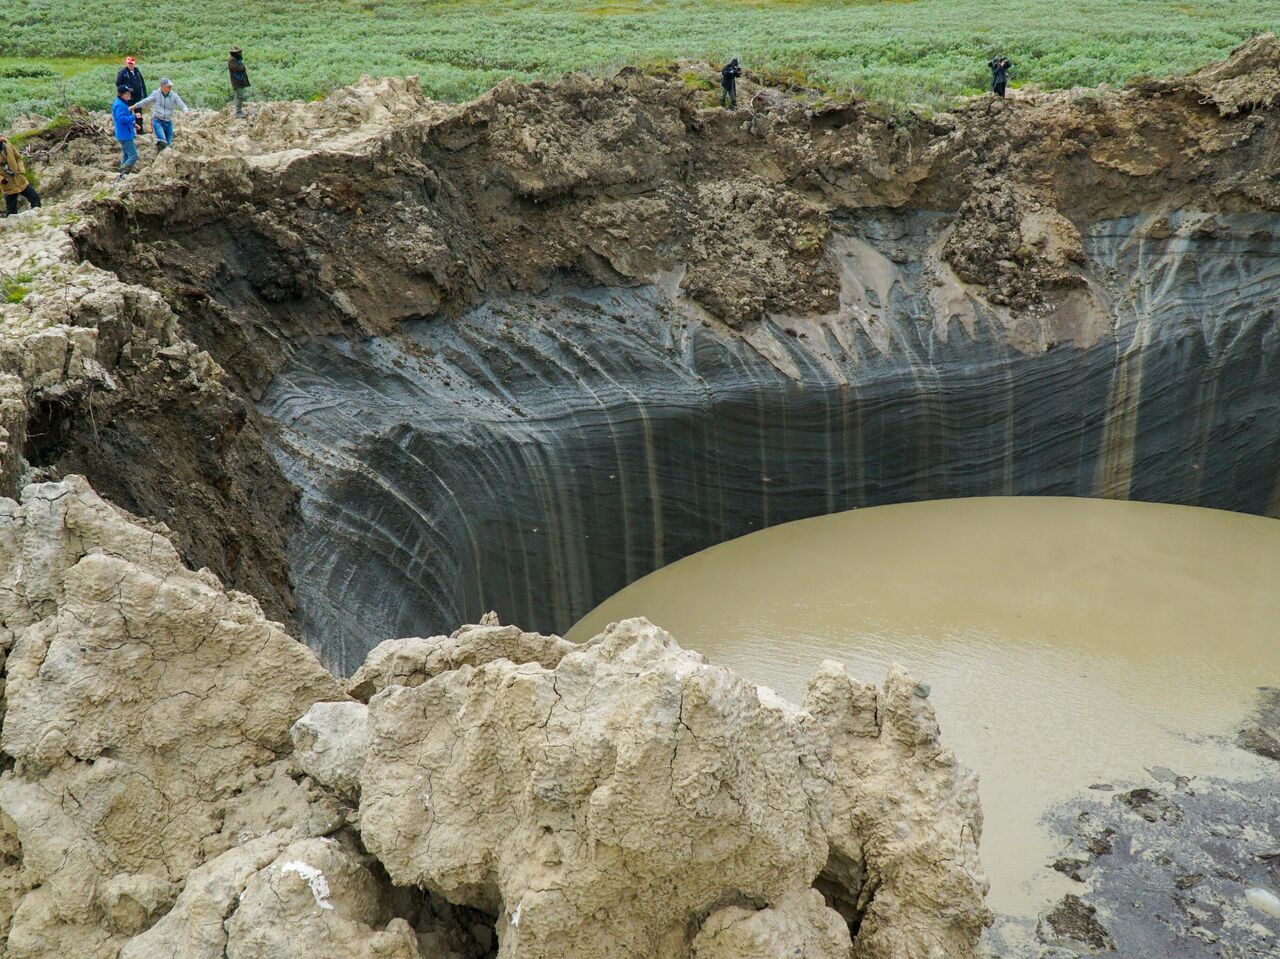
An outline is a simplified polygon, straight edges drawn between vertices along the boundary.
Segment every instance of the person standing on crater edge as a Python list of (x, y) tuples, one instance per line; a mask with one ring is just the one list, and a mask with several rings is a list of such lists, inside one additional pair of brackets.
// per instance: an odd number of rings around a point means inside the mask
[(171, 79), (164, 77), (160, 81), (160, 89), (149, 96), (135, 103), (132, 108), (136, 112), (140, 112), (141, 108), (148, 105), (152, 107), (152, 128), (156, 138), (156, 148), (157, 154), (172, 145), (174, 133), (173, 128), (173, 119), (175, 111), (180, 108), (184, 113), (189, 112), (189, 108), (178, 94), (173, 90)]
[(132, 170), (138, 159), (135, 140), (137, 133), (136, 125), (138, 121), (130, 105), (132, 91), (129, 86), (122, 84), (117, 87), (118, 95), (112, 106), (115, 139), (120, 143), (122, 156), (118, 179), (121, 179)]
[(1009, 71), (1012, 69), (1013, 65), (1009, 58), (1002, 56), (997, 56), (989, 61), (988, 66), (992, 73), (992, 92), (1001, 98), (1005, 97)]
[(130, 56), (125, 58), (125, 66), (117, 73), (116, 84), (117, 88), (123, 85), (129, 87), (132, 95), (131, 102), (136, 104), (147, 96), (147, 89), (144, 77), (138, 68), (134, 57)]
[(18, 213), (18, 197), (26, 198), (31, 208), (35, 209), (41, 206), (40, 197), (25, 175), (26, 171), (21, 157), (14, 146), (4, 135), (0, 133), (0, 192), (4, 194), (5, 208), (4, 217)]
[(246, 91), (251, 85), (248, 76), (241, 49), (236, 45), (230, 49), (228, 61), (228, 68), (236, 106), (235, 116), (243, 118), (245, 115), (243, 107)]
[(736, 111), (736, 80), (742, 73), (738, 59), (734, 58), (722, 68), (721, 75), (722, 86), (721, 107), (725, 107), (727, 99), (729, 108)]

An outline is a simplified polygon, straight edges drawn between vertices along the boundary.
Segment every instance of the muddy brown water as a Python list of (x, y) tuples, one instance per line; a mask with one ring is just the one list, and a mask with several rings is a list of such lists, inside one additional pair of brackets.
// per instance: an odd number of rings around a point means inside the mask
[(679, 642), (798, 702), (821, 659), (838, 659), (861, 679), (879, 681), (895, 660), (930, 685), (946, 745), (978, 772), (986, 822), (981, 851), (992, 882), (991, 905), (999, 912), (1028, 914), (1065, 886), (1067, 880), (1046, 868), (1062, 847), (1039, 820), (1050, 807), (1101, 784), (1145, 783), (1162, 774), (1255, 778), (1267, 774), (1266, 762), (1230, 746), (1230, 733), (1248, 712), (1258, 685), (1280, 685), (1280, 520), (1190, 507), (1069, 498), (1020, 497), (943, 500), (851, 511), (781, 525), (705, 550), (644, 577), (600, 605), (570, 630), (569, 638), (584, 641), (612, 621), (641, 614), (670, 631)]

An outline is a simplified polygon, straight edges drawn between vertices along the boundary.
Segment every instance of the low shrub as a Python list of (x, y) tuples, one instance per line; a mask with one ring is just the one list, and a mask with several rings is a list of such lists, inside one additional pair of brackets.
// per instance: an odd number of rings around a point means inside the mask
[(988, 86), (987, 59), (1003, 52), (1016, 62), (1012, 80), (1046, 89), (1123, 83), (1134, 76), (1183, 72), (1223, 56), (1254, 32), (1280, 29), (1280, 5), (1273, 0), (1218, 0), (1206, 5), (1177, 0), (1074, 0), (1069, 5), (1032, 0), (913, 0), (542, 0), (436, 0), (263, 0), (247, 18), (241, 0), (152, 0), (144, 17), (105, 21), (101, 0), (6, 0), (6, 29), (0, 33), (0, 122), (21, 113), (59, 113), (69, 103), (104, 109), (114, 96), (114, 76), (125, 53), (136, 55), (150, 83), (167, 73), (190, 104), (218, 108), (230, 97), (224, 42), (211, 43), (208, 23), (235, 23), (231, 38), (245, 49), (256, 99), (304, 99), (363, 75), (418, 75), (428, 96), (451, 101), (478, 95), (509, 75), (517, 80), (550, 79), (570, 70), (612, 71), (625, 64), (654, 64), (688, 60), (720, 64), (737, 55), (748, 73), (788, 87), (858, 94), (874, 100), (944, 106), (957, 96), (980, 93)]

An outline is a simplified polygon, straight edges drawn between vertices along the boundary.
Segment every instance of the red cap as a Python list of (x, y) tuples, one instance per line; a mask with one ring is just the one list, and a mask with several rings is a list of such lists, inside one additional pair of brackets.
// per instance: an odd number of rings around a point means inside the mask
[(130, 57), (126, 57), (125, 62), (126, 66), (134, 66), (136, 62), (132, 56), (128, 56)]

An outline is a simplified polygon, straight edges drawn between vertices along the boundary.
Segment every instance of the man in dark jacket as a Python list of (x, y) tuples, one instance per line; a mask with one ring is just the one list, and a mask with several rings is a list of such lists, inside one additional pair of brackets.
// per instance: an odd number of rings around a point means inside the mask
[(146, 97), (147, 93), (146, 83), (140, 71), (136, 66), (135, 58), (131, 56), (125, 58), (125, 66), (117, 73), (116, 84), (117, 88), (121, 86), (127, 86), (131, 92), (131, 102), (136, 104)]
[(1013, 63), (1006, 57), (998, 56), (989, 61), (988, 65), (993, 75), (992, 90), (996, 95), (1003, 98), (1005, 95), (1009, 71), (1012, 69)]
[(722, 88), (721, 107), (725, 106), (727, 101), (730, 109), (736, 110), (736, 80), (742, 73), (738, 60), (736, 57), (722, 68), (721, 74)]
[(228, 65), (229, 74), (236, 105), (236, 117), (244, 117), (245, 115), (243, 107), (247, 89), (251, 86), (248, 76), (241, 49), (237, 46), (233, 46), (230, 50)]

